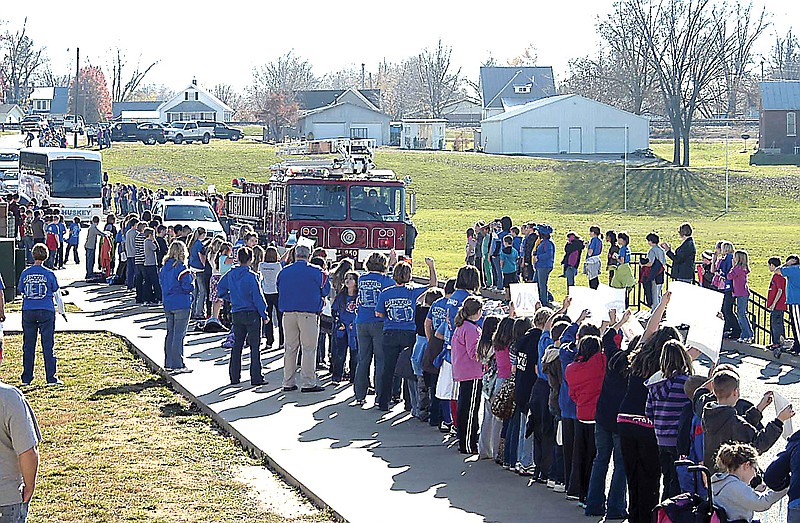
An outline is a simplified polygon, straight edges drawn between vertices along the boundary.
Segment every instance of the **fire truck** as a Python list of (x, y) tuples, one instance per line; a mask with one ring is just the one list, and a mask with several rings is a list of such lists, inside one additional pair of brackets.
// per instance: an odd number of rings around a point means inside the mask
[(373, 252), (388, 254), (392, 250), (411, 256), (416, 236), (416, 229), (411, 221), (416, 209), (415, 194), (409, 189), (410, 179), (400, 180), (392, 170), (369, 170), (363, 168), (364, 163), (352, 162), (347, 158), (330, 160), (288, 160), (271, 167), (271, 175), (268, 182), (241, 182), (241, 192), (228, 192), (225, 201), (226, 216), (231, 232), (235, 237), (243, 224), (250, 224), (259, 235), (262, 244), (288, 248), (305, 237), (326, 250), (330, 259), (352, 258), (361, 267)]

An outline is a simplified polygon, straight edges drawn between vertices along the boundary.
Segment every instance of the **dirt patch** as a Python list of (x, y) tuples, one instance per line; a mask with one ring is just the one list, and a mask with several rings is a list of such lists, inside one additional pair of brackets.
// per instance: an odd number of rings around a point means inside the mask
[(128, 167), (125, 171), (126, 175), (132, 179), (145, 185), (159, 187), (161, 186), (174, 187), (184, 186), (185, 187), (202, 185), (205, 182), (203, 178), (195, 175), (167, 170), (162, 168), (151, 166), (137, 166), (133, 167)]
[(326, 514), (315, 507), (297, 491), (283, 482), (274, 474), (263, 467), (253, 466), (240, 467), (235, 479), (249, 486), (256, 495), (259, 505), (267, 512), (275, 515), (282, 521), (297, 523), (315, 521), (321, 522), (334, 520)]

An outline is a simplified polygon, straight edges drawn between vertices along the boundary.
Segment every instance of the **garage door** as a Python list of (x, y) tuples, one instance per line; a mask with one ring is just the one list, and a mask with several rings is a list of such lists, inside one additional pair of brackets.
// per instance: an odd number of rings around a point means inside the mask
[(536, 153), (546, 153), (555, 154), (559, 152), (559, 128), (521, 128), (521, 151), (523, 154)]
[(312, 127), (313, 139), (324, 139), (346, 137), (345, 132), (345, 122), (327, 123), (314, 123)]
[(599, 127), (595, 129), (595, 153), (623, 153), (625, 149), (625, 129), (622, 127)]
[(365, 138), (374, 139), (377, 141), (377, 145), (382, 145), (382, 125), (379, 123), (355, 123), (355, 122), (350, 125), (350, 138)]

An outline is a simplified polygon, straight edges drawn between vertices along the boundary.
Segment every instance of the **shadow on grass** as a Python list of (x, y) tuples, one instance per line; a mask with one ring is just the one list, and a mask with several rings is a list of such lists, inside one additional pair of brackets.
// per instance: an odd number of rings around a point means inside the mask
[(175, 417), (192, 416), (198, 412), (191, 406), (182, 404), (177, 402), (172, 402), (160, 406), (160, 417)]
[(147, 380), (137, 383), (113, 386), (98, 390), (89, 397), (89, 400), (95, 401), (107, 396), (126, 394), (138, 393), (151, 388), (166, 386), (166, 382), (162, 379), (152, 378), (147, 379)]

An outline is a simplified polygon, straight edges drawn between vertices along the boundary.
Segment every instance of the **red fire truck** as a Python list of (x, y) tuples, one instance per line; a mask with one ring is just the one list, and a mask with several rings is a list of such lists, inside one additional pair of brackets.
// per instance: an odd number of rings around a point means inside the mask
[(293, 161), (273, 166), (269, 182), (241, 182), (242, 193), (232, 192), (226, 195), (226, 215), (232, 234), (236, 235), (242, 224), (251, 224), (259, 235), (262, 243), (285, 247), (293, 245), (302, 237), (314, 240), (315, 246), (325, 248), (330, 259), (352, 258), (360, 267), (373, 252), (389, 253), (392, 249), (410, 256), (417, 232), (410, 218), (415, 213), (416, 199), (407, 186), (410, 180), (399, 180), (392, 170), (375, 170), (356, 174), (335, 164), (310, 161)]

